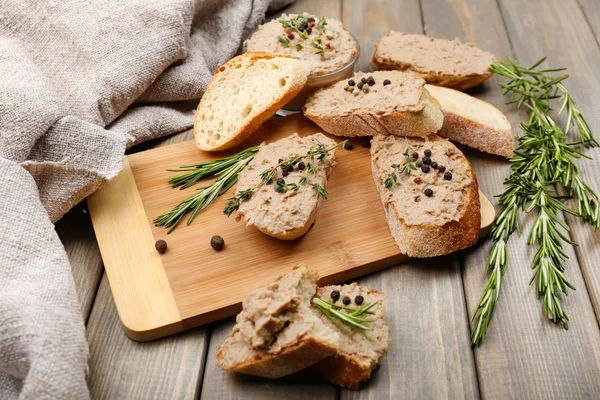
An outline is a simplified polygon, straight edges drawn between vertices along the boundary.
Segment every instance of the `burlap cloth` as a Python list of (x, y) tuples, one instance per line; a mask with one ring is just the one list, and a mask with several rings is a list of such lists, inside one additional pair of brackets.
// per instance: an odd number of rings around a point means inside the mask
[(125, 149), (138, 142), (184, 130), (192, 126), (193, 110), (183, 107), (181, 101), (200, 98), (217, 67), (236, 54), (242, 40), (264, 17), (270, 0), (3, 0), (0, 4), (0, 399), (76, 399), (89, 397), (86, 380), (88, 350), (82, 318), (67, 257), (52, 224), (73, 206), (119, 172)]

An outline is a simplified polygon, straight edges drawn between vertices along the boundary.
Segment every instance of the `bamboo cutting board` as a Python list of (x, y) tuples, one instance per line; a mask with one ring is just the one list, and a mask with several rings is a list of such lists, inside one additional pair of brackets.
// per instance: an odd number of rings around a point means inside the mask
[[(119, 316), (128, 336), (137, 341), (147, 341), (181, 331), (235, 314), (241, 309), (241, 301), (251, 292), (268, 284), (298, 263), (303, 263), (319, 271), (322, 284), (339, 283), (405, 261), (408, 257), (400, 253), (389, 231), (382, 206), (371, 176), (369, 150), (353, 140), (354, 150), (338, 149), (336, 153), (337, 166), (332, 172), (327, 188), (329, 199), (324, 201), (315, 224), (305, 236), (295, 241), (285, 242), (267, 236), (221, 213), (229, 194), (224, 195), (197, 216), (190, 226), (185, 226), (184, 221), (168, 236), (166, 228), (154, 226), (151, 220), (195, 192), (199, 185), (183, 190), (171, 188), (166, 181), (175, 174), (165, 170), (185, 164), (206, 161), (235, 153), (247, 147), (282, 138), (296, 132), (304, 136), (321, 131), (318, 127), (301, 115), (269, 120), (242, 147), (221, 153), (202, 152), (190, 141), (130, 155), (124, 161), (124, 168), (116, 178), (88, 198), (90, 214)], [(482, 228), (490, 228), (495, 215), (492, 204), (482, 195)], [(210, 245), (210, 238), (217, 233), (225, 239), (224, 251), (216, 252)], [(162, 255), (155, 250), (154, 244), (157, 239), (167, 240), (168, 250)]]

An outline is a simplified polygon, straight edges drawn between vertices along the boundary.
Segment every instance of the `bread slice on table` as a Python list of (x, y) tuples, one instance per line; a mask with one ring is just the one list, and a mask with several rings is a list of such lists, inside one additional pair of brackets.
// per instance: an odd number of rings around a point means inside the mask
[[(325, 199), (326, 193), (320, 192), (318, 188), (326, 188), (328, 178), (335, 165), (335, 141), (320, 133), (311, 136), (301, 137), (295, 134), (263, 146), (246, 168), (239, 175), (237, 193), (249, 189), (256, 188), (249, 199), (241, 202), (238, 211), (237, 220), (243, 219), (249, 227), (256, 227), (259, 231), (281, 240), (294, 240), (304, 235), (314, 223), (322, 201)], [(331, 149), (321, 161), (317, 156), (298, 159), (291, 171), (287, 168), (284, 176), (284, 165), (280, 165), (280, 160), (287, 162), (290, 158), (303, 156), (321, 146), (325, 149)], [(276, 172), (270, 184), (264, 183), (260, 174), (274, 167)], [(285, 184), (288, 189), (284, 193), (278, 186), (278, 181)], [(303, 178), (307, 179), (305, 183), (300, 182)]]
[(371, 63), (376, 69), (385, 70), (410, 70), (420, 75), (430, 84), (464, 90), (480, 84), (490, 77), (492, 73), (489, 68), (495, 58), (493, 54), (480, 49), (470, 43), (462, 44), (458, 39), (452, 40), (434, 38), (423, 35), (392, 31), (382, 37), (375, 47)]
[(223, 369), (268, 378), (277, 378), (294, 373), (336, 353), (338, 348), (339, 334), (325, 325), (311, 307), (311, 300), (316, 290), (317, 274), (303, 266), (298, 266), (268, 286), (249, 295), (243, 302), (243, 311), (236, 317), (237, 322), (232, 332), (218, 350), (216, 356), (218, 366)]
[[(310, 96), (304, 107), (304, 114), (328, 133), (338, 136), (352, 137), (359, 136), (372, 136), (378, 134), (389, 134), (401, 136), (416, 136), (423, 137), (436, 132), (442, 127), (443, 116), (438, 103), (424, 88), (425, 81), (415, 74), (396, 71), (380, 71), (371, 73), (357, 72), (351, 79), (338, 82), (328, 87), (320, 89)], [(375, 83), (370, 86), (367, 82)]]
[(303, 62), (286, 55), (256, 52), (243, 54), (232, 59), (218, 69), (201, 100), (194, 118), (194, 130), (196, 145), (201, 149), (207, 151), (215, 151), (227, 149), (238, 145), (253, 133), (261, 124), (272, 116), (278, 109), (296, 96), (305, 85), (309, 72)]
[(429, 93), (440, 103), (444, 118), (443, 126), (437, 134), (441, 136), (484, 152), (505, 157), (513, 156), (514, 146), (512, 131), (510, 123), (506, 117), (499, 109), (488, 103), (462, 92), (452, 89), (430, 85), (424, 85)]
[[(371, 146), (372, 171), (375, 184), (380, 195), (390, 231), (401, 252), (411, 257), (423, 258), (444, 255), (470, 246), (476, 243), (480, 227), (480, 204), (477, 179), (468, 161), (461, 151), (448, 140), (435, 135), (425, 138), (405, 138), (379, 135), (373, 138)], [(431, 152), (431, 156), (425, 159), (425, 151)], [(418, 159), (411, 158), (415, 151)]]
[(369, 341), (361, 335), (356, 333), (351, 336), (342, 332), (322, 313), (315, 306), (315, 311), (319, 314), (324, 324), (332, 329), (340, 331), (339, 348), (336, 354), (324, 359), (311, 367), (330, 382), (351, 389), (358, 390), (362, 384), (371, 378), (371, 374), (387, 353), (390, 342), (390, 329), (385, 320), (385, 304), (386, 296), (382, 292), (352, 283), (348, 285), (338, 285), (319, 287), (315, 296), (329, 302), (334, 302), (330, 295), (334, 291), (338, 291), (340, 295), (336, 303), (341, 304), (343, 298), (347, 296), (352, 300), (348, 307), (357, 308), (361, 306), (356, 302), (357, 296), (362, 296), (362, 305), (369, 303), (378, 303), (369, 310), (374, 314), (369, 314), (365, 317), (376, 321), (366, 324), (372, 330), (365, 333), (373, 341)]

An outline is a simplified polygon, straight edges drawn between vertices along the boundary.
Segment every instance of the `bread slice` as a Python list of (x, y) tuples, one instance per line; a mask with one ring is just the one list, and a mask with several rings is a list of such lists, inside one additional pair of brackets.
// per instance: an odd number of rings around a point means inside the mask
[(316, 289), (317, 274), (303, 266), (297, 266), (292, 271), (278, 279), (270, 285), (251, 294), (244, 300), (242, 312), (238, 315), (232, 332), (218, 350), (216, 356), (218, 366), (223, 369), (268, 378), (277, 378), (294, 373), (336, 353), (338, 346), (339, 334), (325, 325), (311, 308), (311, 301)]
[[(330, 382), (351, 389), (358, 390), (363, 383), (370, 379), (372, 373), (379, 363), (387, 353), (390, 342), (390, 329), (385, 320), (385, 304), (386, 296), (382, 292), (352, 283), (348, 285), (336, 285), (317, 288), (316, 296), (332, 303), (331, 292), (336, 291), (340, 292), (339, 302), (346, 296), (350, 297), (352, 303), (348, 306), (355, 308), (360, 307), (355, 303), (356, 296), (363, 296), (364, 304), (378, 302), (370, 311), (374, 312), (366, 317), (376, 321), (365, 325), (373, 330), (366, 332), (372, 342), (357, 334), (350, 336), (340, 331), (339, 348), (336, 354), (324, 359), (311, 367)], [(332, 329), (339, 329), (323, 314), (319, 311), (314, 311), (319, 313), (324, 324)]]
[[(446, 139), (433, 135), (427, 138), (406, 138), (378, 135), (373, 138), (371, 146), (372, 172), (383, 206), (392, 235), (401, 252), (411, 257), (432, 257), (447, 254), (467, 247), (476, 243), (480, 227), (480, 204), (477, 180), (469, 162), (459, 149)], [(438, 169), (418, 167), (419, 163), (428, 161), (424, 158), (425, 149), (431, 151), (430, 161), (438, 165)], [(390, 188), (386, 188), (386, 181), (394, 171), (397, 179)], [(414, 165), (416, 169), (409, 169), (408, 175), (403, 172), (404, 166)], [(411, 156), (415, 152), (419, 153), (417, 162)], [(391, 167), (399, 164), (399, 168)]]
[(484, 152), (505, 157), (513, 156), (514, 146), (513, 137), (510, 123), (506, 117), (499, 109), (488, 103), (462, 92), (452, 89), (430, 85), (424, 85), (429, 93), (440, 103), (444, 118), (443, 126), (437, 134), (441, 136)]
[(463, 44), (457, 39), (453, 40), (441, 39), (426, 36), (395, 31), (391, 31), (382, 37), (375, 47), (371, 62), (376, 69), (385, 70), (410, 70), (420, 75), (430, 84), (464, 90), (480, 84), (493, 74), (489, 69), (495, 58), (493, 54), (482, 50), (470, 43)]
[(215, 151), (227, 149), (238, 145), (254, 132), (261, 124), (272, 116), (278, 109), (296, 96), (302, 89), (306, 83), (309, 71), (303, 62), (286, 55), (256, 52), (243, 54), (230, 60), (216, 71), (214, 76), (200, 102), (194, 118), (194, 132), (197, 146), (204, 151)]
[[(442, 127), (443, 115), (437, 102), (424, 88), (425, 81), (414, 74), (397, 71), (380, 71), (371, 73), (356, 73), (352, 79), (340, 81), (333, 85), (319, 90), (308, 99), (304, 107), (304, 114), (328, 133), (339, 136), (351, 137), (360, 136), (372, 136), (378, 134), (391, 134), (401, 136), (416, 136), (423, 137), (436, 132)], [(372, 77), (375, 84), (368, 87), (368, 92), (359, 89), (359, 83)]]
[[(261, 172), (279, 165), (280, 159), (286, 161), (292, 157), (300, 157), (322, 146), (326, 149), (334, 148), (337, 143), (320, 133), (304, 137), (294, 134), (288, 137), (266, 145), (261, 148), (245, 170), (240, 173), (237, 188), (238, 192), (253, 188), (257, 188), (249, 199), (241, 202), (238, 211), (237, 219), (244, 219), (249, 227), (253, 226), (267, 235), (283, 240), (294, 240), (304, 235), (314, 223), (323, 198), (318, 193), (314, 185), (326, 188), (328, 177), (335, 165), (335, 149), (327, 153), (326, 157), (322, 161), (315, 157), (307, 157), (300, 160), (287, 175), (283, 176), (282, 166), (276, 169), (276, 175), (271, 184), (262, 184)], [(290, 188), (284, 193), (276, 191), (276, 183), (278, 179), (283, 179), (286, 185), (298, 184), (297, 190)], [(299, 181), (304, 177), (308, 178), (306, 184)], [(304, 169), (301, 169), (300, 162), (304, 162)]]

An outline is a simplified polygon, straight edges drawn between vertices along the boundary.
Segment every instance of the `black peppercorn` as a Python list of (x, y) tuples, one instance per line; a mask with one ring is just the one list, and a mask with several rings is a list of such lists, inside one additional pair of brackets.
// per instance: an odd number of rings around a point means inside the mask
[(431, 197), (433, 194), (433, 193), (432, 189), (428, 189), (430, 188), (426, 189), (425, 189), (424, 193), (427, 197)]
[(165, 252), (167, 249), (167, 245), (166, 241), (162, 240), (157, 240), (155, 243), (155, 247), (157, 251), (161, 254), (165, 253)]
[(283, 161), (283, 159), (278, 159), (278, 164), (281, 164)]
[(285, 177), (287, 177), (289, 174), (287, 170), (288, 169), (285, 169), (282, 171), (282, 175)]
[(287, 171), (289, 172), (293, 172), (294, 168), (292, 165), (288, 165), (287, 167)]
[(419, 157), (419, 156), (418, 152), (413, 152), (412, 154), (412, 158), (414, 159), (418, 159)]
[(430, 157), (428, 156), (424, 156), (422, 160), (423, 164), (430, 165), (432, 162)]
[(351, 79), (351, 80), (348, 81), (348, 86), (355, 86), (355, 81)]
[(391, 84), (391, 81), (387, 79), (383, 81), (383, 86), (385, 86)]
[(372, 137), (362, 137), (360, 140), (361, 146), (362, 146), (366, 148), (370, 148), (371, 146), (371, 141)]
[(224, 240), (221, 236), (217, 235), (214, 235), (211, 239), (210, 243), (212, 248), (216, 250), (216, 251), (220, 251), (223, 249), (224, 245)]
[(370, 86), (374, 86), (375, 84), (375, 82), (373, 78), (371, 77), (367, 79), (367, 84)]
[(335, 302), (339, 299), (340, 295), (340, 292), (336, 290), (335, 290), (331, 292), (331, 297), (334, 302)]
[(430, 157), (432, 153), (431, 150), (427, 149), (425, 150), (424, 151), (425, 156), (426, 156)]
[(355, 297), (355, 300), (354, 300), (357, 305), (361, 305), (364, 301), (364, 297), (360, 295), (359, 295)]
[(430, 166), (428, 165), (423, 165), (421, 168), (422, 172), (427, 173), (431, 172), (430, 171)]
[(430, 165), (432, 167), (430, 168), (437, 169), (438, 167), (438, 166), (437, 162), (432, 161)]
[(312, 28), (310, 27), (309, 26), (306, 30), (307, 33), (310, 34), (312, 33)]
[(446, 167), (442, 165), (438, 165), (438, 171), (440, 172), (444, 172), (446, 168)]
[(344, 145), (344, 149), (348, 150), (352, 150), (354, 147), (354, 146), (351, 141), (346, 141), (346, 143)]
[(309, 24), (311, 22), (315, 22), (315, 19), (313, 17), (309, 17), (308, 20)]
[(362, 79), (361, 77), (361, 83), (367, 83), (367, 79), (363, 77)]
[(444, 179), (449, 181), (450, 180), (452, 179), (452, 175), (451, 172), (446, 172), (444, 175)]
[(276, 182), (277, 184), (277, 185), (281, 186), (285, 186), (285, 180), (282, 178), (278, 178)]
[(364, 84), (363, 82), (359, 82), (356, 86), (358, 89), (362, 90), (362, 89), (364, 85)]
[(305, 168), (305, 163), (303, 162), (299, 162), (298, 165), (298, 169), (300, 170), (304, 170)]
[(345, 295), (342, 299), (342, 303), (345, 305), (349, 305), (351, 302), (351, 301), (350, 297), (346, 296)]

